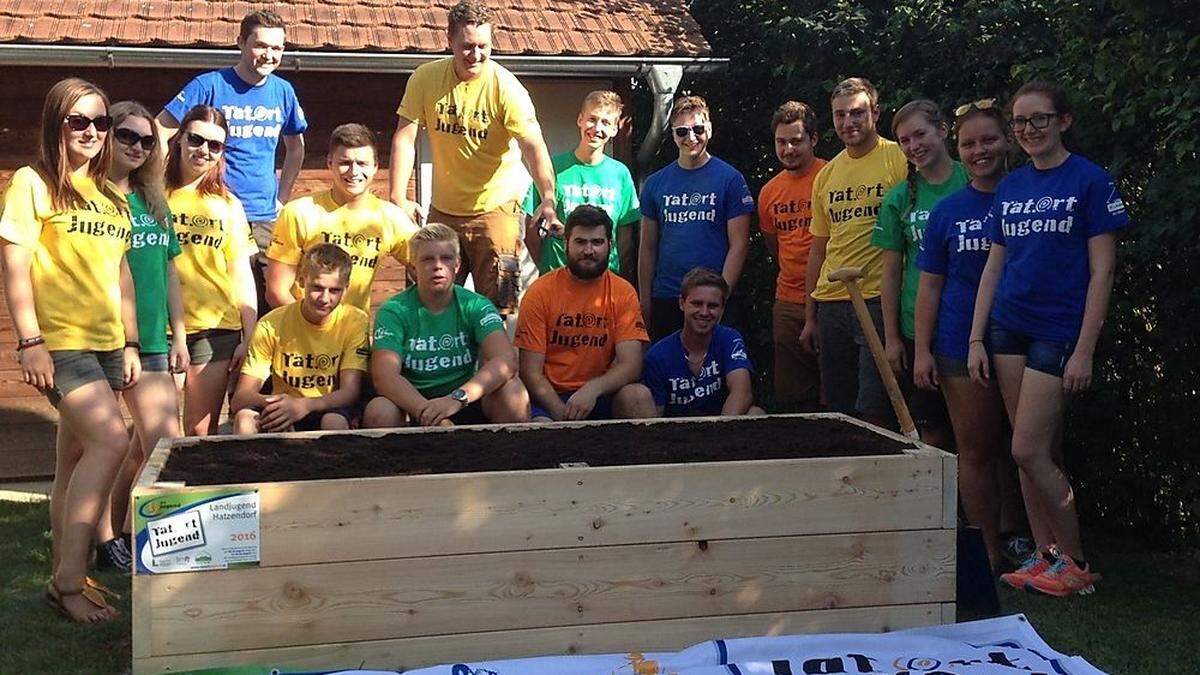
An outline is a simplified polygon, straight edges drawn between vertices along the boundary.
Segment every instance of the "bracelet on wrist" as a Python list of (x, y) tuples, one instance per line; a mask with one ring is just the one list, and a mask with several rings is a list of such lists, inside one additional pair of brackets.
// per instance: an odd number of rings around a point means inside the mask
[(141, 346), (139, 341), (126, 341), (124, 346), (126, 349), (133, 348), (140, 352)]
[(45, 344), (44, 336), (39, 335), (25, 339), (20, 339), (15, 349), (19, 352), (32, 347)]
[(973, 339), (969, 341), (968, 345), (972, 344), (977, 343), (983, 344), (985, 341), (982, 339)]

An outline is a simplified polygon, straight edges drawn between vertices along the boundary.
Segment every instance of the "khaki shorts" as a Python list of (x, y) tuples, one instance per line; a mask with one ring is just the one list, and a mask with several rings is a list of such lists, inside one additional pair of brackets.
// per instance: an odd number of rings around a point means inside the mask
[(454, 229), (459, 235), (462, 263), (456, 282), (462, 284), (469, 273), (473, 279), (475, 291), (489, 298), (503, 314), (517, 310), (520, 268), (518, 249), (522, 229), (521, 224), (523, 214), (518, 203), (514, 200), (486, 213), (467, 216), (456, 216), (431, 208), (427, 219), (429, 223), (442, 223)]
[(74, 390), (96, 381), (106, 381), (113, 391), (121, 391), (124, 387), (124, 370), (123, 349), (107, 351), (69, 350), (54, 350), (49, 352), (54, 365), (54, 387), (43, 392), (56, 409), (64, 397)]

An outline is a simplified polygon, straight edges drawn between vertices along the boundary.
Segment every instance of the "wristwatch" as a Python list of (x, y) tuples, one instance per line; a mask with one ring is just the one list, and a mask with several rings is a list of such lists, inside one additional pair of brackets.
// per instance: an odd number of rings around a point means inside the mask
[(465, 408), (469, 403), (467, 392), (462, 387), (454, 390), (449, 394), (449, 398), (458, 402)]

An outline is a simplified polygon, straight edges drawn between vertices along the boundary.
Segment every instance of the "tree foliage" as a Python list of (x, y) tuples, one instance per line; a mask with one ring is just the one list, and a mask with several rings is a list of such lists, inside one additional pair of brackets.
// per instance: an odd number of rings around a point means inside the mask
[[(685, 81), (685, 87), (708, 98), (715, 117), (714, 152), (742, 170), (756, 191), (777, 169), (768, 125), (773, 109), (787, 98), (808, 101), (824, 116), (819, 154), (829, 158), (839, 150), (828, 116), (828, 93), (842, 77), (867, 75), (881, 91), (882, 129), (888, 134), (891, 112), (916, 96), (930, 97), (949, 109), (963, 102), (992, 96), (1005, 100), (1024, 81), (1040, 76), (1060, 83), (1073, 95), (1080, 151), (1115, 174), (1133, 220), (1121, 241), (1114, 298), (1097, 356), (1095, 389), (1072, 403), (1067, 422), (1067, 455), (1084, 518), (1109, 530), (1136, 532), (1150, 545), (1200, 545), (1200, 398), (1200, 275), (1197, 207), (1200, 202), (1200, 124), (1200, 13), (1190, 0), (868, 0), (860, 2), (845, 0), (692, 0), (691, 8), (718, 55), (730, 57), (728, 72)], [(750, 293), (751, 323), (747, 332), (765, 380), (769, 380), (770, 311), (776, 267), (757, 240), (743, 286)]]

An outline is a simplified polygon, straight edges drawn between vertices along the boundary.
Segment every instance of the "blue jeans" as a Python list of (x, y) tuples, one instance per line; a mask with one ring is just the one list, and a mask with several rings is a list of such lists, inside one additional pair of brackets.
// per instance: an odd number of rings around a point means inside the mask
[[(850, 415), (859, 414), (894, 423), (895, 417), (886, 391), (851, 302), (847, 300), (817, 302), (817, 308), (820, 349), (818, 356), (821, 384), (829, 409)], [(878, 335), (883, 335), (881, 304), (878, 297), (865, 301)]]
[(1026, 357), (1025, 367), (1061, 378), (1067, 361), (1073, 353), (1076, 341), (1054, 341), (1037, 339), (1025, 333), (998, 326), (993, 320), (989, 327), (989, 341), (993, 355), (1018, 355)]

